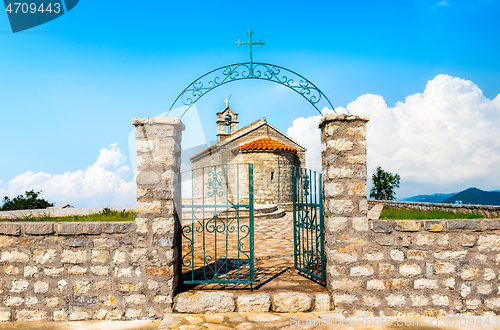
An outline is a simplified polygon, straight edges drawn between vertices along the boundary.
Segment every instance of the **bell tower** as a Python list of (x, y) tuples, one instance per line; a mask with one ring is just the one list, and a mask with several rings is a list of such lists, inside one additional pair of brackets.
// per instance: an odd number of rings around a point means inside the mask
[(238, 114), (233, 111), (229, 106), (230, 101), (227, 98), (224, 102), (227, 104), (223, 111), (216, 113), (217, 117), (216, 123), (217, 125), (217, 142), (222, 140), (231, 134), (238, 130)]

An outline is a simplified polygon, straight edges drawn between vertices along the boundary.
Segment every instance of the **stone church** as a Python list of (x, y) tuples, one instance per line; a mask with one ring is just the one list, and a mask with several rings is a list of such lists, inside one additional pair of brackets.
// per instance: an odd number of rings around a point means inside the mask
[(227, 99), (226, 106), (223, 111), (216, 113), (217, 117), (216, 123), (217, 127), (217, 143), (190, 158), (192, 169), (213, 165), (244, 163), (252, 163), (254, 167), (253, 173), (254, 183), (254, 202), (262, 204), (272, 203), (276, 204), (291, 203), (293, 195), (292, 168), (305, 167), (305, 148), (276, 128), (267, 122), (265, 118), (256, 121), (240, 129), (238, 127), (238, 114), (232, 110)]

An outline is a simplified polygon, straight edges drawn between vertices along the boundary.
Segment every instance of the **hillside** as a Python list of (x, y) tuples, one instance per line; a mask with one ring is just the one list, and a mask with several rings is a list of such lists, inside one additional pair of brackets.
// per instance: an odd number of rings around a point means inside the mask
[(456, 193), (443, 194), (441, 193), (435, 193), (437, 194), (427, 195), (419, 195), (402, 199), (402, 201), (417, 202), (438, 203), (440, 203), (446, 199), (456, 194)]
[(460, 201), (464, 204), (469, 204), (492, 205), (500, 205), (500, 192), (494, 191), (484, 191), (477, 188), (469, 188), (452, 196), (442, 201), (442, 203), (455, 203), (456, 201)]

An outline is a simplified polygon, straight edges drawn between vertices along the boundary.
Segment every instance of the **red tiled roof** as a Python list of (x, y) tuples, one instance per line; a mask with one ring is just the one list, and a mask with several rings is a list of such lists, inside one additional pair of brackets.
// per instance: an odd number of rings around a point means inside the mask
[(219, 144), (223, 141), (246, 129), (257, 124), (257, 123), (261, 122), (262, 119), (259, 119), (259, 120), (249, 125), (244, 127), (229, 135), (220, 141), (197, 154), (193, 156), (190, 158), (191, 160), (200, 155), (213, 149)]
[(265, 137), (246, 143), (235, 149), (241, 149), (242, 151), (263, 150), (273, 150), (289, 151), (294, 153), (298, 153), (296, 149), (285, 144), (279, 141)]

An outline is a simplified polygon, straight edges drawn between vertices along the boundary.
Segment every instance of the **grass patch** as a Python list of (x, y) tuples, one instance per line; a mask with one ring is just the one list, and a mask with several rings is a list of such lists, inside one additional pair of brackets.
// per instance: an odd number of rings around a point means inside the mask
[(400, 209), (392, 208), (386, 205), (385, 204), (380, 216), (380, 219), (405, 219), (411, 220), (416, 219), (420, 220), (421, 219), (472, 219), (485, 218), (485, 216), (479, 213), (470, 213), (454, 212), (442, 210), (424, 210), (406, 209), (408, 208)]
[(27, 222), (77, 222), (100, 221), (110, 222), (125, 221), (135, 221), (136, 216), (136, 212), (131, 210), (115, 211), (108, 208), (104, 208), (101, 212), (84, 215), (79, 215), (63, 217), (50, 217), (48, 213), (41, 216), (28, 213), (24, 215), (18, 217), (14, 219), (0, 219), (0, 222), (6, 221), (15, 222), (20, 222), (18, 221)]

